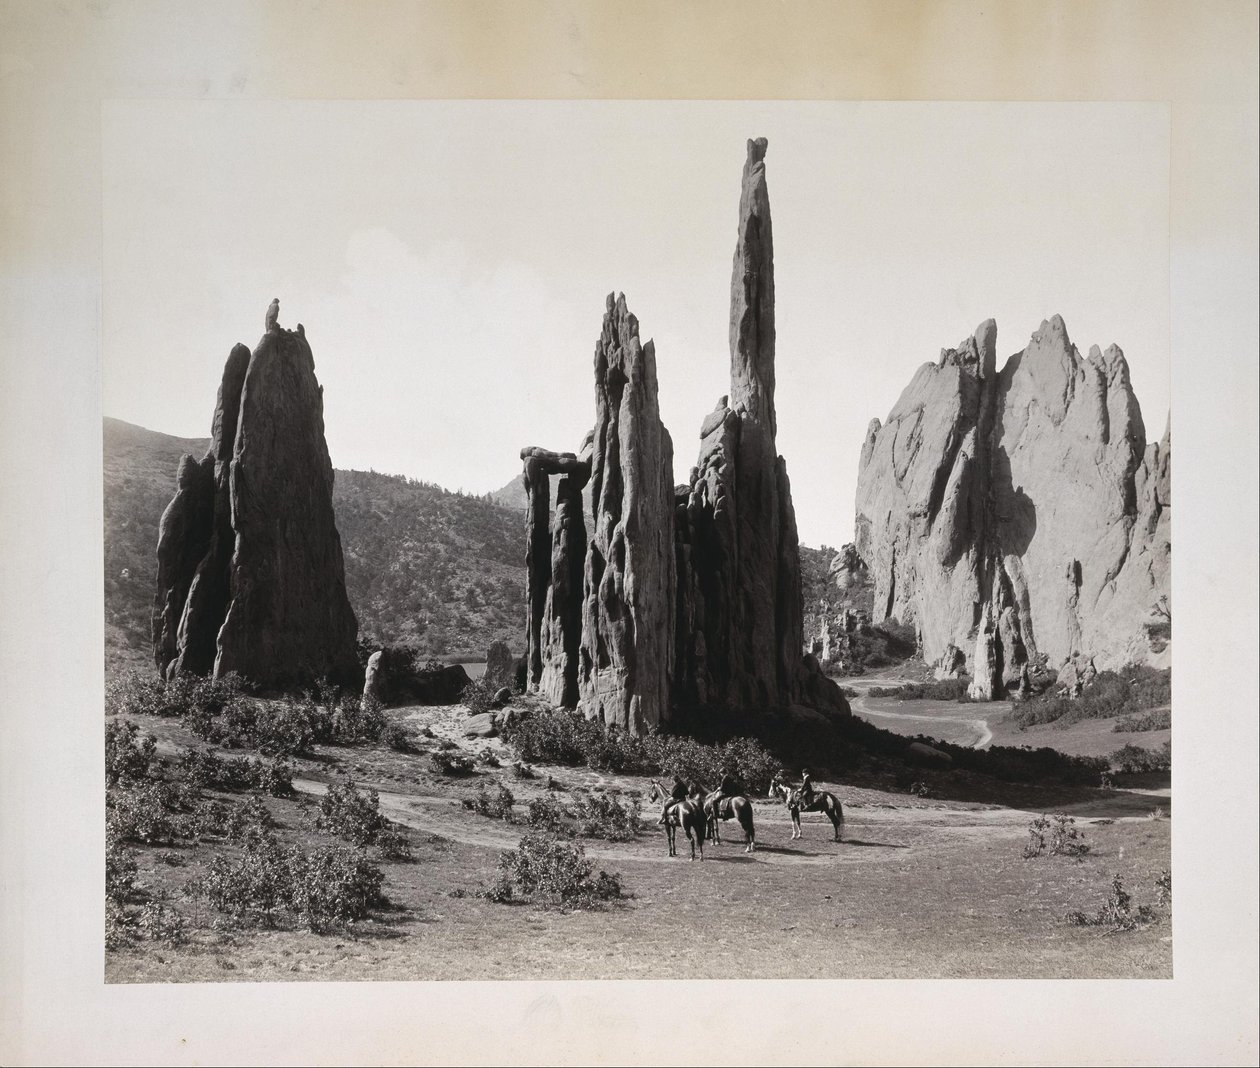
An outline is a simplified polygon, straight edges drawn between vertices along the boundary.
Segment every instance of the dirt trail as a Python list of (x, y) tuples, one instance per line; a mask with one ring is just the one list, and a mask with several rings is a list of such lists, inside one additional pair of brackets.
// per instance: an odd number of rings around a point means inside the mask
[[(850, 699), (852, 711), (864, 718), (874, 717), (923, 723), (928, 726), (949, 723), (964, 726), (974, 733), (976, 740), (968, 743), (971, 748), (982, 749), (991, 744), (993, 737), (987, 718), (974, 716), (958, 716), (946, 714), (927, 714), (898, 711), (890, 708), (876, 709), (869, 705), (868, 691), (876, 686), (894, 687), (914, 680), (896, 677), (870, 677), (857, 679), (846, 679), (844, 684), (858, 692), (857, 696)], [(998, 703), (993, 706), (999, 718), (1010, 708), (1007, 703)], [(920, 733), (931, 734), (930, 730), (925, 729)]]

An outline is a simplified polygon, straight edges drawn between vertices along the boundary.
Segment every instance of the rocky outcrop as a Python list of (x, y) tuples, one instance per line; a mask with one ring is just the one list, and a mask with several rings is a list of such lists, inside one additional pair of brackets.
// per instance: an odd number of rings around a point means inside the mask
[[(590, 456), (556, 452), (530, 446), (521, 451), (528, 500), (527, 601), (529, 613), (527, 637), (528, 689), (566, 707), (576, 707), (578, 700), (578, 652), (581, 640), (583, 568), (587, 543), (582, 492), (590, 477)], [(550, 517), (550, 478), (559, 474), (555, 515)]]
[[(676, 498), (678, 593), (677, 611), (676, 692), (680, 704), (748, 709), (783, 707), (802, 700), (803, 611), (798, 539), (786, 464), (776, 450), (774, 277), (772, 230), (764, 163), (766, 141), (749, 141), (742, 182), (737, 243), (732, 272), (730, 324), (731, 389), (701, 425), (699, 461)], [(843, 706), (838, 690), (828, 699)]]
[(675, 594), (673, 444), (660, 419), (654, 344), (640, 344), (637, 319), (628, 311), (624, 296), (610, 294), (595, 355), (596, 417), (591, 444), (591, 489), (594, 530), (586, 553), (583, 586), (579, 683), (581, 708), (587, 716), (638, 733), (667, 722), (671, 708)]
[[(238, 674), (266, 688), (289, 688), (325, 679), (353, 684), (361, 677), (355, 649), (357, 623), (346, 594), (342, 553), (332, 509), (333, 472), (324, 437), (322, 391), (315, 377), (313, 356), (300, 324), (295, 332), (271, 327), (252, 353), (238, 344), (227, 361), (214, 416), (211, 450), (199, 465), (186, 456), (181, 463), (180, 486), (166, 514), (159, 534), (159, 577), (154, 620), (155, 656), (164, 674)], [(189, 560), (201, 554), (185, 594)], [(180, 620), (171, 643), (173, 619)]]
[(957, 672), (959, 650), (967, 651), (976, 694), (1018, 685), (1026, 664), (1044, 655), (1053, 668), (1085, 655), (1102, 668), (1147, 659), (1147, 626), (1168, 591), (1168, 502), (1159, 471), (1167, 463), (1168, 441), (1149, 447), (1123, 355), (1116, 346), (1081, 357), (1058, 316), (1042, 324), (1025, 349), (996, 370), (996, 325), (988, 320), (957, 348), (943, 350), (938, 363), (921, 366), (884, 423), (872, 421), (862, 450), (857, 494), (856, 547), (873, 574), (875, 618), (894, 617), (917, 628), (924, 658), (943, 676)]
[(501, 641), (496, 641), (489, 646), (486, 656), (486, 665), (483, 677), (487, 686), (496, 689), (506, 686), (511, 687), (515, 682), (517, 660), (506, 643)]

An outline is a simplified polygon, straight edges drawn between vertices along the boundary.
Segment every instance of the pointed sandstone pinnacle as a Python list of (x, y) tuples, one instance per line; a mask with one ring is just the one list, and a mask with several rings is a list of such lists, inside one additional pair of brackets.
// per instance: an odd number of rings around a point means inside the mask
[[(155, 617), (155, 655), (164, 674), (221, 675), (234, 671), (264, 688), (290, 688), (325, 680), (354, 684), (360, 679), (356, 648), (357, 623), (346, 594), (342, 551), (332, 509), (333, 471), (324, 436), (322, 401), (311, 352), (303, 336), (277, 328), (266, 333), (253, 353), (238, 344), (227, 361), (213, 419), (211, 449), (200, 466), (196, 528), (179, 534), (180, 517), (189, 514), (178, 490), (159, 535), (160, 568)], [(200, 550), (201, 555), (185, 597), (181, 595), (185, 561)], [(170, 642), (170, 619), (179, 619), (175, 642)]]
[(594, 527), (585, 562), (579, 682), (581, 708), (588, 717), (640, 734), (668, 721), (671, 704), (675, 595), (674, 497), (671, 438), (660, 420), (654, 343), (640, 344), (637, 319), (628, 311), (623, 295), (609, 295), (595, 357), (596, 419), (592, 440), (591, 490)]
[[(1167, 449), (1146, 445), (1144, 425), (1124, 355), (1115, 345), (1082, 358), (1059, 315), (1044, 320), (1025, 348), (996, 370), (996, 326), (988, 319), (969, 339), (918, 370), (883, 424), (873, 419), (862, 448), (857, 493), (856, 542), (873, 575), (876, 616), (916, 625), (929, 663), (952, 658), (951, 648), (971, 650), (971, 670), (983, 691), (985, 627), (977, 628), (977, 606), (984, 605), (1007, 687), (1018, 685), (1023, 665), (1045, 655), (1054, 668), (1082, 650), (1108, 668), (1145, 660), (1153, 653), (1144, 626), (1168, 585), (1169, 528), (1158, 500), (1156, 467), (1166, 460)], [(1064, 593), (1064, 559), (1073, 561), (1068, 593)]]
[(818, 672), (806, 673), (803, 661), (803, 607), (797, 531), (785, 461), (776, 452), (774, 273), (772, 228), (764, 164), (767, 142), (761, 138), (748, 142), (742, 182), (730, 304), (730, 392), (702, 422), (699, 460), (688, 485), (678, 496), (676, 507), (678, 594), (676, 627), (676, 698), (680, 705), (767, 711), (807, 700), (843, 712), (848, 709), (838, 689)]

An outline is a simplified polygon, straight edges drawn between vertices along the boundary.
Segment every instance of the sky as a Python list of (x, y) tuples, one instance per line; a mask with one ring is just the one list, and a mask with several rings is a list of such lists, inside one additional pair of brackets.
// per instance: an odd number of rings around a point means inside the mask
[(1023, 348), (1042, 320), (1059, 313), (1079, 350), (1116, 343), (1126, 354), (1150, 440), (1162, 435), (1169, 408), (1169, 142), (1167, 109), (1153, 104), (555, 101), (124, 101), (103, 105), (103, 413), (176, 436), (207, 437), (224, 362), (234, 343), (257, 344), (270, 298), (279, 297), (281, 325), (304, 324), (324, 393), (326, 434), (334, 466), (407, 475), (476, 494), (498, 489), (519, 472), (522, 445), (575, 450), (594, 419), (593, 355), (608, 292), (624, 292), (644, 339), (655, 339), (662, 419), (674, 438), (675, 482), (684, 482), (698, 450), (701, 419), (729, 389), (728, 294), (746, 139), (764, 135), (775, 250), (778, 448), (787, 461), (802, 544), (838, 546), (852, 539), (857, 463), (869, 419), (885, 418), (917, 368), (995, 318), (1000, 362)]

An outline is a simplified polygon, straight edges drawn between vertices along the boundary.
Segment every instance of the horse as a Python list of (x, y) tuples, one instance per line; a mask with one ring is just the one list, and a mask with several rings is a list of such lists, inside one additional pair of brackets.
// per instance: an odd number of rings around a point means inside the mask
[(650, 801), (660, 801), (662, 805), (660, 822), (665, 826), (670, 856), (676, 856), (676, 829), (681, 826), (687, 835), (691, 848), (691, 859), (695, 861), (698, 848), (700, 860), (704, 859), (705, 832), (707, 821), (702, 803), (696, 796), (690, 796), (681, 801), (675, 800), (657, 780), (652, 780), (648, 797)]
[(717, 844), (721, 844), (719, 821), (737, 819), (744, 832), (746, 844), (745, 853), (755, 852), (755, 834), (752, 805), (749, 799), (742, 795), (720, 796), (720, 791), (713, 791), (704, 798), (703, 807), (706, 818), (709, 835)]
[(812, 801), (803, 805), (799, 788), (791, 788), (777, 775), (770, 784), (770, 795), (782, 797), (787, 807), (793, 824), (792, 840), (802, 838), (800, 815), (802, 811), (820, 811), (826, 814), (833, 826), (834, 841), (843, 841), (844, 816), (841, 802), (834, 794), (824, 791), (815, 792)]

